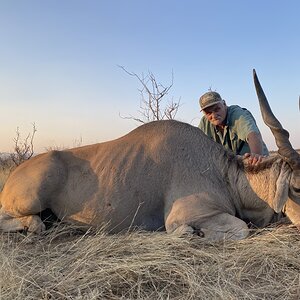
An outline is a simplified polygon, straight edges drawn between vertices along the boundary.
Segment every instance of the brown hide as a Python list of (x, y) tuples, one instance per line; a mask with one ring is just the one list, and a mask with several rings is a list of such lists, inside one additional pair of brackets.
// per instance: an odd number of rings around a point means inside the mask
[(184, 227), (186, 232), (193, 230), (201, 230), (212, 240), (223, 238), (229, 233), (229, 238), (242, 238), (247, 236), (245, 221), (263, 227), (273, 219), (274, 213), (265, 197), (259, 187), (253, 187), (253, 183), (264, 171), (264, 177), (259, 179), (263, 188), (263, 179), (266, 185), (273, 172), (269, 165), (263, 170), (250, 176), (234, 155), (227, 152), (219, 145), (212, 141), (197, 128), (187, 124), (171, 120), (153, 122), (143, 125), (117, 140), (63, 151), (54, 151), (37, 156), (18, 167), (9, 177), (1, 194), (1, 207), (0, 224), (2, 230), (11, 231), (21, 229), (24, 225), (32, 231), (44, 230), (36, 215), (48, 207), (61, 219), (65, 218), (94, 226), (101, 226), (105, 223), (109, 232), (116, 232), (137, 226), (146, 230), (158, 230), (166, 227), (169, 232)]

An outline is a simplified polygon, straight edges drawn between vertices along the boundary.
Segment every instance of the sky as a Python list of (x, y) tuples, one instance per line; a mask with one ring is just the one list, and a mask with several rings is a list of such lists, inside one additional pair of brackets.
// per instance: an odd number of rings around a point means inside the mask
[(31, 131), (34, 123), (37, 130), (34, 139), (35, 152), (39, 153), (51, 148), (60, 149), (101, 142), (118, 138), (141, 124), (125, 116), (139, 116), (141, 86), (137, 79), (123, 71), (120, 66), (141, 76), (152, 72), (158, 82), (166, 86), (171, 85), (173, 73), (173, 85), (165, 101), (181, 101), (176, 119), (198, 126), (202, 114), (199, 107), (199, 96), (211, 89), (219, 92), (228, 105), (237, 104), (250, 110), (255, 117), (269, 150), (277, 150), (271, 131), (262, 122), (252, 78), (252, 69), (255, 68), (274, 113), (290, 134), (290, 140), (294, 148), (300, 149), (300, 114), (298, 106), (300, 91), (300, 1), (256, 0), (247, 1), (233, 0), (176, 0), (80, 0), (0, 0), (0, 152), (13, 152), (17, 127), (23, 140)]

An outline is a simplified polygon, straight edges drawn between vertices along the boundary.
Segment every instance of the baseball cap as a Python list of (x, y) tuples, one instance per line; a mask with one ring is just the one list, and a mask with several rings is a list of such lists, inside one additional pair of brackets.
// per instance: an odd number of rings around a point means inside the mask
[(219, 93), (211, 91), (209, 91), (201, 96), (199, 100), (200, 108), (201, 106), (201, 111), (204, 109), (214, 105), (222, 102), (223, 101)]

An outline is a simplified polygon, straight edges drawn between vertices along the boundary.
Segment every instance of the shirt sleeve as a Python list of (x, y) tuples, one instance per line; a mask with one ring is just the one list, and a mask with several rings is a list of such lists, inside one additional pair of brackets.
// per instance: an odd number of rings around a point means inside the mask
[(235, 117), (233, 118), (234, 122), (233, 126), (234, 130), (239, 138), (240, 139), (247, 142), (247, 138), (250, 132), (253, 132), (260, 133), (255, 120), (251, 113), (247, 110), (239, 107), (234, 113)]
[(205, 133), (206, 124), (205, 126), (205, 121), (204, 117), (202, 117), (198, 126), (205, 134), (206, 132)]

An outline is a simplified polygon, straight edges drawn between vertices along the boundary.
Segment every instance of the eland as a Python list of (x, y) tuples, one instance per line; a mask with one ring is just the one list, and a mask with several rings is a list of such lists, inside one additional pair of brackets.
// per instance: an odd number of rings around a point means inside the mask
[(23, 163), (11, 173), (0, 195), (0, 231), (17, 231), (26, 229), (30, 232), (38, 233), (46, 229), (40, 217), (42, 211), (49, 209), (59, 218), (94, 226), (105, 226), (108, 232), (113, 233), (135, 228), (152, 231), (165, 230), (169, 233), (182, 234), (197, 234), (213, 241), (227, 239), (243, 239), (249, 235), (249, 223), (260, 228), (279, 220), (283, 213), (300, 229), (300, 154), (294, 150), (289, 141), (289, 135), (273, 114), (254, 70), (254, 81), (264, 122), (271, 129), (278, 147), (278, 155), (266, 158), (257, 166), (248, 166), (247, 161), (229, 152), (206, 136), (201, 130), (188, 124), (172, 120), (156, 121), (142, 125), (124, 136), (112, 141), (60, 151), (53, 151), (39, 155)]

